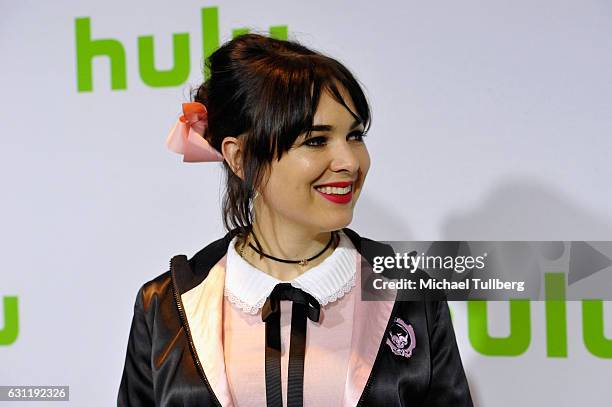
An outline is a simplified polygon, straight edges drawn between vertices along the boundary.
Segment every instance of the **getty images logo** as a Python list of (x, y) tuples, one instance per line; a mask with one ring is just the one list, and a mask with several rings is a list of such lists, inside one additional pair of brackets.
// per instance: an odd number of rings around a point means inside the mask
[[(110, 82), (112, 90), (118, 90), (127, 89), (126, 53), (123, 45), (119, 40), (110, 38), (100, 39), (93, 39), (91, 33), (91, 19), (87, 17), (75, 18), (76, 61), (77, 75), (77, 88), (79, 92), (93, 92), (93, 66), (92, 62), (95, 57), (108, 57), (110, 65)], [(138, 37), (138, 63), (140, 79), (147, 85), (151, 87), (170, 87), (180, 85), (187, 81), (190, 73), (190, 33), (173, 33), (173, 64), (172, 68), (165, 70), (156, 69), (154, 61), (154, 37), (150, 35)], [(204, 58), (208, 58), (219, 46), (219, 38), (218, 7), (206, 7), (201, 9), (201, 26), (202, 54)], [(270, 26), (269, 32), (271, 37), (286, 40), (288, 33), (287, 25)], [(250, 29), (244, 28), (232, 29), (232, 37), (247, 33)], [(205, 78), (210, 75), (206, 66), (204, 74)]]

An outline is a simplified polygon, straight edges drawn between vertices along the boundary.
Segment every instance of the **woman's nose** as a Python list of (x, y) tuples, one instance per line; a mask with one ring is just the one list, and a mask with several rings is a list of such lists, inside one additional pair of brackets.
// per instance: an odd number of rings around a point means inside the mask
[(354, 149), (348, 142), (342, 142), (331, 152), (332, 156), (331, 169), (333, 171), (340, 171), (345, 170), (351, 173), (356, 173), (359, 169), (360, 164), (359, 162), (359, 158), (356, 151)]

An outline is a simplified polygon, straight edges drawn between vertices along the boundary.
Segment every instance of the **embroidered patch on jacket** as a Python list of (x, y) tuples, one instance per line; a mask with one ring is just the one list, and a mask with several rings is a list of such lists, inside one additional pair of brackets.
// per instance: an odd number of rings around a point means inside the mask
[(416, 341), (413, 326), (404, 322), (400, 317), (395, 317), (387, 334), (386, 343), (394, 354), (407, 358), (411, 358), (412, 352), (416, 346)]

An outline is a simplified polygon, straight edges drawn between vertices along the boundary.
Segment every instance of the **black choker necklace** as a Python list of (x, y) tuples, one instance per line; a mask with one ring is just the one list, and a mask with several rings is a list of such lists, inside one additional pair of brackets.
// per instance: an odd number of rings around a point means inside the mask
[[(254, 251), (263, 256), (279, 262), (297, 264), (301, 266), (307, 266), (308, 262), (315, 259), (323, 254), (330, 246), (334, 240), (336, 233), (334, 230), (331, 234), (330, 239), (326, 246), (317, 254), (309, 258), (300, 260), (291, 260), (281, 259), (270, 255), (263, 252), (256, 248), (253, 244), (249, 242), (249, 245)], [(258, 241), (253, 231), (251, 231), (256, 241)], [(242, 249), (241, 254), (242, 256)]]

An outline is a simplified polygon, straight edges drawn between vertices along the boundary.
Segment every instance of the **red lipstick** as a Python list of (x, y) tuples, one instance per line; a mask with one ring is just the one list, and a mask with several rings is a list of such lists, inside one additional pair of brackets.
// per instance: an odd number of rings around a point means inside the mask
[(338, 182), (333, 182), (322, 184), (316, 185), (316, 187), (326, 186), (343, 188), (348, 186), (352, 184), (354, 182), (348, 181), (340, 181)]
[[(339, 194), (328, 194), (323, 192), (319, 190), (315, 187), (315, 189), (321, 196), (330, 201), (336, 203), (340, 204), (344, 204), (349, 203), (352, 199), (353, 191), (351, 187), (351, 191), (346, 194), (341, 195)], [(334, 182), (318, 185), (318, 187), (325, 186), (331, 187), (344, 188), (348, 186), (353, 185), (353, 182), (344, 181), (342, 182)]]

